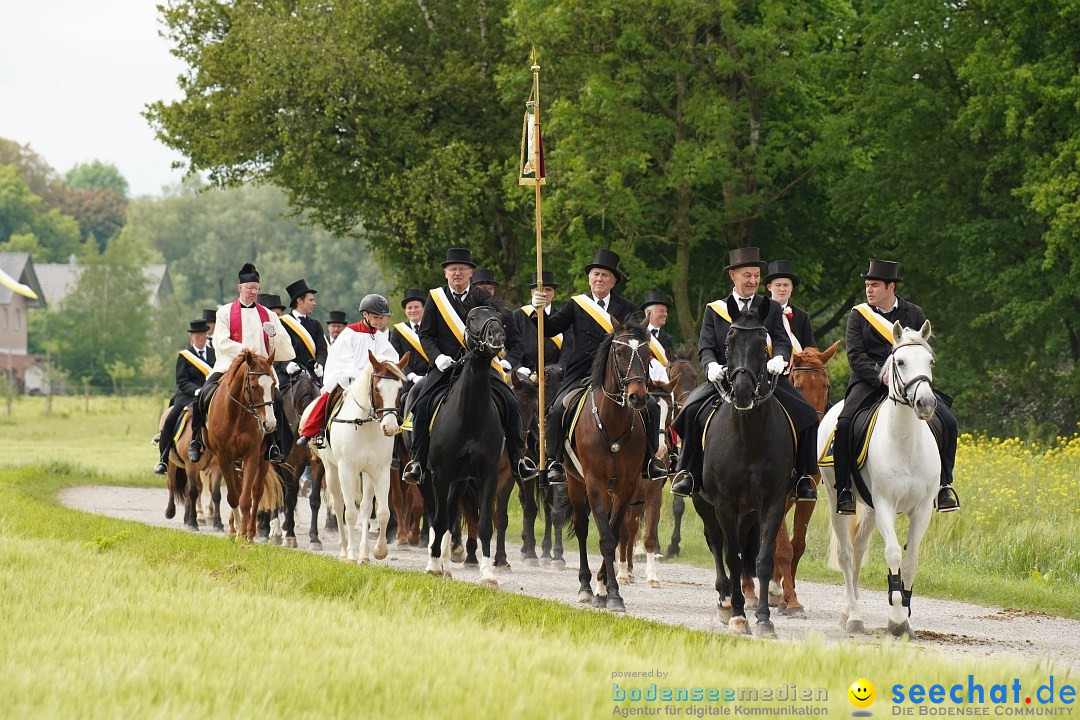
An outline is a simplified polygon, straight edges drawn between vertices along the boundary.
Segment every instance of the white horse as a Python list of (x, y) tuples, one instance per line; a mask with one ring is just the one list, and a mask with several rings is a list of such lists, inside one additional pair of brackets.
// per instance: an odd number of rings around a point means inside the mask
[(327, 485), (338, 521), (340, 557), (350, 563), (370, 564), (369, 531), (373, 501), (377, 501), (378, 537), (374, 550), (374, 559), (381, 560), (387, 556), (386, 529), (390, 514), (388, 498), (394, 442), (399, 426), (396, 407), (399, 393), (406, 378), (401, 368), (408, 362), (408, 355), (397, 362), (377, 360), (369, 349), (369, 363), (345, 391), (340, 411), (327, 430), (327, 446), (317, 451), (325, 466)]
[[(919, 547), (930, 521), (934, 499), (938, 490), (941, 467), (938, 449), (928, 422), (934, 415), (937, 400), (932, 388), (932, 369), (934, 354), (929, 344), (931, 328), (928, 320), (919, 331), (902, 328), (898, 322), (892, 326), (893, 349), (882, 369), (881, 378), (888, 386), (889, 394), (879, 410), (862, 474), (871, 492), (873, 508), (866, 506), (857, 492), (858, 513), (849, 516), (835, 514), (836, 493), (833, 487), (833, 467), (823, 467), (824, 484), (833, 509), (830, 566), (843, 571), (848, 601), (841, 615), (841, 622), (849, 633), (865, 632), (858, 606), (859, 573), (867, 551), (870, 537), (876, 526), (885, 542), (884, 554), (888, 570), (889, 631), (895, 636), (915, 637), (909, 620), (912, 585), (917, 572)], [(828, 441), (843, 403), (832, 407), (820, 424), (818, 438), (819, 457)], [(909, 516), (908, 540), (902, 550), (897, 538), (895, 519), (900, 512)]]

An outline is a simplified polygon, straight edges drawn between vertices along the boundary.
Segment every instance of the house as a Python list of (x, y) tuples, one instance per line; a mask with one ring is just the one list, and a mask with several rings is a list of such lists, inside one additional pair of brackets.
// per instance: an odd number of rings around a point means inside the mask
[[(36, 266), (36, 273), (52, 307), (61, 307), (65, 298), (75, 289), (82, 269), (77, 263), (76, 259), (73, 255), (67, 263), (41, 263)], [(173, 288), (166, 264), (153, 264), (142, 267), (142, 273), (145, 278), (151, 305), (157, 307), (164, 298), (173, 294)]]
[(33, 390), (35, 385), (40, 389), (39, 384), (44, 373), (45, 356), (28, 354), (28, 309), (45, 307), (46, 296), (38, 279), (32, 259), (27, 252), (0, 253), (0, 268), (3, 272), (0, 280), (10, 280), (27, 287), (37, 295), (37, 299), (30, 299), (17, 292), (6, 282), (0, 282), (0, 375), (13, 382), (20, 392)]

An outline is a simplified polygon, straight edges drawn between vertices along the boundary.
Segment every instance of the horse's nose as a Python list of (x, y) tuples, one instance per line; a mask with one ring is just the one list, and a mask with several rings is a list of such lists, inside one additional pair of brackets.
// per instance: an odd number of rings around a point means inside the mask
[(647, 394), (640, 392), (633, 392), (628, 395), (628, 400), (631, 407), (635, 410), (643, 410), (647, 404)]
[(384, 418), (380, 424), (380, 426), (385, 436), (392, 437), (397, 434), (399, 427), (396, 415), (389, 415)]

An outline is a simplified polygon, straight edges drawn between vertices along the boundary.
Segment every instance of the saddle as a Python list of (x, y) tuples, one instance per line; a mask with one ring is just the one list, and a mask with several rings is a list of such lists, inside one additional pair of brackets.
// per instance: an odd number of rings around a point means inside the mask
[(191, 406), (185, 406), (178, 418), (172, 431), (172, 437), (173, 445), (175, 446), (187, 425), (192, 411)]
[(199, 405), (199, 409), (203, 418), (207, 417), (212, 400), (219, 387), (219, 380), (205, 385), (196, 400)]
[[(702, 428), (701, 435), (702, 450), (705, 450), (705, 441), (710, 421), (723, 403), (722, 399), (718, 397), (712, 401), (705, 404), (699, 412), (698, 419)], [(796, 431), (794, 423), (786, 408), (777, 399), (777, 403), (784, 412), (785, 417), (788, 421), (792, 436), (794, 449), (797, 454), (798, 447), (798, 434)]]

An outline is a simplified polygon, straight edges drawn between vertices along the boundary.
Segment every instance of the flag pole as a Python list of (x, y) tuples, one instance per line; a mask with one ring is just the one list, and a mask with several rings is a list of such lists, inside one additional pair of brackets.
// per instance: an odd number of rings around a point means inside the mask
[[(532, 59), (534, 110), (533, 119), (535, 130), (535, 141), (533, 145), (533, 161), (535, 196), (536, 276), (538, 289), (543, 293), (542, 222), (541, 178), (541, 150), (539, 76), (540, 67), (537, 63), (537, 55), (534, 48)], [(540, 307), (537, 311), (537, 363), (538, 385), (538, 427), (539, 471), (542, 480), (546, 478), (545, 365), (545, 340), (544, 331), (545, 309)]]

